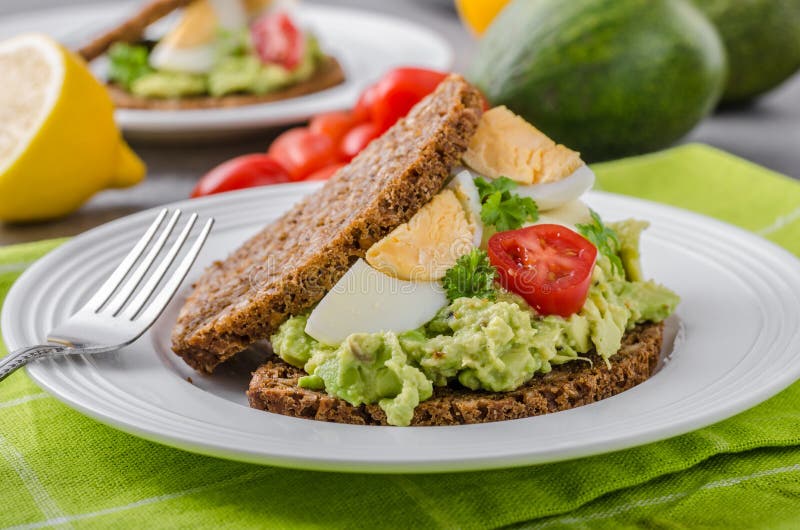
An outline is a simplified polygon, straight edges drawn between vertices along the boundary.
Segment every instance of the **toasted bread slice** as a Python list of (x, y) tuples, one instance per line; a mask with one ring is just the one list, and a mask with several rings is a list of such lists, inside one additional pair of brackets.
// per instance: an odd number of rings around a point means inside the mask
[(78, 50), (79, 55), (89, 62), (102, 55), (116, 42), (123, 42), (132, 43), (141, 39), (146, 28), (177, 9), (188, 5), (194, 0), (148, 0), (140, 9), (118, 25), (106, 31)]
[(279, 90), (260, 95), (252, 94), (233, 94), (219, 97), (205, 96), (184, 97), (164, 99), (137, 96), (114, 84), (109, 84), (108, 88), (116, 108), (131, 109), (160, 110), (180, 110), (224, 108), (279, 101), (318, 92), (342, 83), (345, 78), (345, 74), (337, 60), (332, 57), (326, 57), (309, 79), (295, 83)]
[(451, 169), (457, 164), (477, 126), (482, 109), (481, 95), (459, 75), (452, 75), (381, 137), (372, 142), (350, 164), (339, 171), (317, 192), (307, 197), (248, 241), (226, 259), (209, 267), (198, 281), (180, 313), (172, 337), (173, 350), (195, 369), (210, 373), (219, 364), (257, 340), (266, 339), (288, 317), (308, 310), (325, 295), (357, 259), (364, 257), (368, 249), (397, 226), (407, 221), (440, 190), (449, 177)]
[[(663, 324), (648, 323), (638, 326), (624, 336), (621, 349), (611, 360), (611, 368), (597, 355), (588, 355), (592, 363), (575, 361), (554, 367), (550, 373), (536, 376), (517, 390), (501, 393), (474, 391), (465, 388), (435, 387), (433, 397), (416, 406), (411, 426), (434, 426), (481, 423), (523, 418), (570, 409), (611, 397), (642, 383), (653, 374), (659, 359), (663, 335)], [(298, 378), (306, 375), (304, 371), (275, 358), (255, 371), (247, 394), (251, 407), (275, 413), (302, 418), (341, 423), (369, 425), (387, 425), (385, 413), (377, 404), (354, 406), (341, 399), (330, 396), (324, 392), (304, 389), (297, 385)]]

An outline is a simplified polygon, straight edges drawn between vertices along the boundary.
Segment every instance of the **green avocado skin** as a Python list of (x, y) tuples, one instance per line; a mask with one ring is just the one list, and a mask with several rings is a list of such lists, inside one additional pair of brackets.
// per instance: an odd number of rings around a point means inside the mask
[(653, 151), (669, 145), (687, 133), (714, 108), (721, 94), (726, 76), (726, 58), (720, 37), (708, 19), (688, 1), (679, 0), (516, 0), (504, 9), (486, 32), (467, 75), (494, 105), (505, 105), (532, 123), (558, 142), (580, 151), (585, 160), (596, 161)]
[(779, 85), (800, 68), (800, 0), (692, 0), (707, 15), (716, 26), (723, 40), (728, 57), (729, 74), (722, 102), (734, 104), (747, 102)]

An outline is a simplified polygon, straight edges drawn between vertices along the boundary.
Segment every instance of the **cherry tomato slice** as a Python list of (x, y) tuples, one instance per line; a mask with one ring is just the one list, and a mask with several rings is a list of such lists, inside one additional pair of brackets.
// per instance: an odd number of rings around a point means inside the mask
[(323, 181), (327, 180), (332, 176), (340, 169), (346, 165), (345, 163), (338, 163), (323, 168), (313, 173), (308, 177), (303, 180), (310, 181)]
[(262, 16), (252, 23), (250, 30), (251, 36), (255, 50), (260, 59), (264, 63), (278, 64), (290, 70), (298, 66), (305, 52), (306, 41), (305, 36), (292, 21), (286, 13), (279, 12)]
[(273, 141), (267, 153), (275, 158), (288, 172), (292, 181), (301, 180), (317, 170), (340, 161), (337, 146), (332, 139), (323, 134), (311, 131), (304, 127), (297, 127), (284, 132)]
[(199, 180), (191, 194), (193, 198), (239, 189), (272, 184), (290, 182), (289, 174), (274, 158), (264, 154), (250, 154), (237, 157), (222, 163), (208, 172)]
[(317, 115), (309, 122), (309, 129), (313, 132), (323, 134), (332, 139), (334, 143), (338, 144), (346, 133), (354, 127), (357, 123), (352, 113), (345, 111), (335, 111)]
[(520, 295), (541, 315), (558, 315), (566, 317), (579, 311), (585, 302), (597, 256), (597, 248), (582, 236), (564, 226), (552, 224), (542, 224), (515, 230), (496, 233), (488, 240), (488, 254), (491, 262), (497, 269), (501, 284), (507, 289)]
[(365, 123), (356, 126), (347, 133), (342, 140), (340, 148), (341, 154), (344, 160), (349, 162), (369, 144), (373, 139), (377, 138), (380, 134), (376, 125), (372, 123)]
[(370, 119), (378, 128), (380, 134), (392, 126), (398, 119), (408, 114), (412, 107), (433, 91), (448, 74), (443, 72), (419, 68), (398, 68), (391, 71), (378, 81), (370, 108)]

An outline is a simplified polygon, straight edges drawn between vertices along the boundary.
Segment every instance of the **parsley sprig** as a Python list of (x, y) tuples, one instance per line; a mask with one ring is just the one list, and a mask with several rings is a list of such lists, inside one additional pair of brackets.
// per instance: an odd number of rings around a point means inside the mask
[(109, 70), (108, 74), (109, 80), (117, 83), (129, 90), (134, 81), (147, 74), (154, 71), (149, 65), (149, 50), (145, 45), (130, 44), (119, 42), (113, 45), (108, 52), (109, 62)]
[(577, 224), (576, 227), (582, 235), (596, 246), (599, 252), (607, 257), (610, 261), (613, 269), (620, 273), (624, 273), (623, 265), (619, 255), (620, 244), (616, 232), (605, 225), (597, 212), (590, 210), (592, 223), (586, 224)]
[(485, 298), (491, 300), (496, 299), (496, 291), (494, 285), (497, 274), (495, 267), (491, 265), (487, 253), (483, 250), (476, 248), (459, 258), (454, 266), (447, 270), (442, 280), (448, 299), (452, 301), (461, 297), (468, 297)]
[(517, 183), (506, 177), (502, 177), (489, 181), (477, 176), (474, 181), (478, 189), (482, 205), (481, 210), (481, 219), (484, 225), (494, 225), (498, 231), (505, 231), (520, 228), (522, 224), (529, 221), (533, 222), (538, 219), (538, 209), (534, 200), (528, 197), (521, 197), (511, 191), (517, 187)]

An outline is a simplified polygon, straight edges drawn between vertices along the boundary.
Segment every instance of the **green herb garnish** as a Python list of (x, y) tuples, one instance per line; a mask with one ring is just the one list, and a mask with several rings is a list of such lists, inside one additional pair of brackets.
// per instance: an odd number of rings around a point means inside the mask
[(535, 222), (538, 218), (538, 209), (534, 200), (528, 197), (521, 197), (511, 191), (517, 187), (517, 183), (506, 177), (502, 177), (489, 181), (477, 176), (474, 181), (478, 189), (482, 205), (481, 210), (481, 219), (484, 225), (494, 225), (498, 231), (505, 231), (520, 228), (526, 221)]
[(442, 280), (448, 299), (452, 301), (461, 297), (473, 297), (493, 300), (497, 297), (494, 284), (497, 274), (495, 267), (491, 265), (487, 253), (481, 249), (475, 248), (468, 253), (458, 258), (455, 265), (447, 270)]
[(597, 247), (598, 251), (609, 259), (614, 270), (624, 275), (624, 268), (619, 255), (620, 244), (616, 232), (612, 229), (604, 225), (601, 218), (594, 210), (590, 210), (592, 221), (590, 224), (577, 224), (576, 227), (580, 233)]
[(149, 64), (149, 51), (147, 47), (143, 45), (133, 45), (119, 42), (114, 44), (110, 49), (108, 53), (109, 61), (109, 70), (108, 74), (109, 80), (122, 85), (125, 89), (129, 90), (132, 84), (138, 79), (154, 71)]

